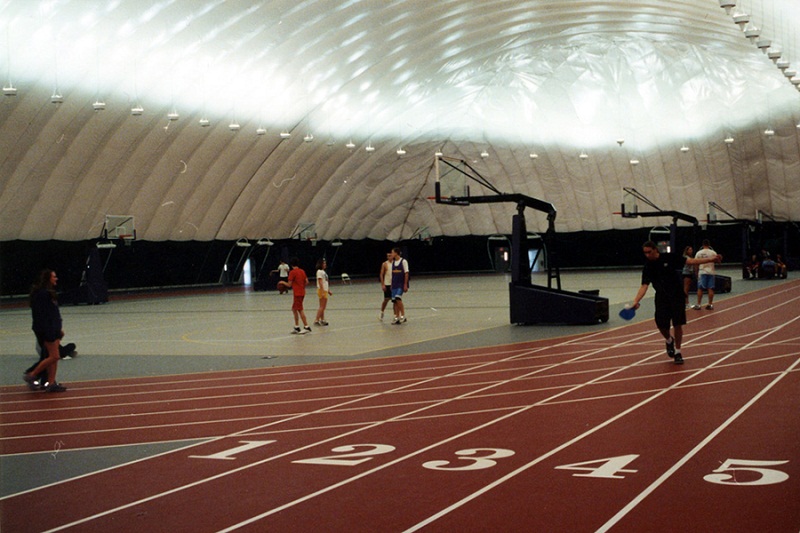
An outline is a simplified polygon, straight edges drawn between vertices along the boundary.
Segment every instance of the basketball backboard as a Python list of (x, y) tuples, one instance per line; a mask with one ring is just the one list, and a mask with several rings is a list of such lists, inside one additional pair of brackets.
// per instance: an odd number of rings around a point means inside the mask
[(126, 241), (131, 241), (136, 239), (135, 218), (133, 215), (110, 215), (106, 214), (103, 231), (103, 238), (108, 239), (122, 239)]
[(435, 183), (435, 199), (437, 203), (443, 203), (457, 205), (469, 205), (470, 190), (466, 180), (471, 171), (464, 161), (452, 158), (436, 155), (434, 161)]

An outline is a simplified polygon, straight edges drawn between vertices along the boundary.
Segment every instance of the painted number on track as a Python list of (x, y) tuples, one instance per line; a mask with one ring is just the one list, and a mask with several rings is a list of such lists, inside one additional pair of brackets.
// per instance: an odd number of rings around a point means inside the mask
[(619, 456), (557, 466), (556, 469), (573, 470), (583, 472), (573, 474), (573, 476), (580, 477), (588, 477), (612, 479), (624, 479), (623, 473), (636, 473), (638, 470), (628, 469), (624, 468), (640, 456), (636, 454)]
[[(389, 453), (395, 450), (394, 446), (378, 444), (359, 444), (355, 445), (347, 445), (334, 448), (331, 451), (338, 454), (324, 457), (312, 458), (294, 461), (292, 463), (338, 466), (355, 466), (370, 460), (375, 456), (383, 454)], [(357, 451), (360, 447), (361, 451)]]
[[(789, 462), (789, 460), (781, 461), (746, 460), (742, 459), (728, 459), (718, 468), (713, 471), (714, 473), (704, 476), (704, 480), (711, 483), (723, 485), (755, 486), (760, 485), (768, 485), (780, 483), (788, 479), (789, 475), (782, 471), (770, 468), (763, 468), (770, 466), (777, 466), (785, 464)], [(737, 480), (736, 472), (748, 472), (746, 479), (741, 480)], [(751, 479), (753, 474), (757, 475), (756, 479)]]
[(458, 456), (459, 461), (467, 461), (467, 464), (459, 463), (460, 466), (450, 466), (452, 462), (445, 460), (437, 460), (424, 463), (422, 467), (433, 470), (458, 471), (465, 471), (478, 470), (490, 468), (496, 465), (495, 459), (499, 459), (509, 457), (515, 454), (513, 450), (490, 448), (476, 448), (457, 451), (454, 455)]

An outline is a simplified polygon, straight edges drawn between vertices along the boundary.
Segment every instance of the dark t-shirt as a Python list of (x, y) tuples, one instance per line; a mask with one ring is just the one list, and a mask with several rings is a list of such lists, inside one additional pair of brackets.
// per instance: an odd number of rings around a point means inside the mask
[(671, 253), (660, 253), (659, 258), (654, 261), (646, 261), (642, 273), (642, 284), (651, 284), (656, 291), (656, 300), (673, 297), (679, 297), (682, 301), (684, 297), (681, 272), (685, 262), (684, 258)]

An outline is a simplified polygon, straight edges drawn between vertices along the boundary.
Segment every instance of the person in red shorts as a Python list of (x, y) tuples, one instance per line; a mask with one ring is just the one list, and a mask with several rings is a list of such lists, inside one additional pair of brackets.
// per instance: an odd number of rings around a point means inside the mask
[[(303, 305), (308, 279), (304, 270), (299, 267), (299, 258), (293, 257), (290, 261), (291, 269), (288, 276), (287, 281), (280, 281), (279, 286), (283, 285), (286, 289), (291, 288), (293, 293), (293, 300), (292, 309), (295, 325), (291, 334), (304, 334), (312, 331), (308, 325), (304, 310)], [(302, 330), (299, 325), (301, 319), (304, 326)]]

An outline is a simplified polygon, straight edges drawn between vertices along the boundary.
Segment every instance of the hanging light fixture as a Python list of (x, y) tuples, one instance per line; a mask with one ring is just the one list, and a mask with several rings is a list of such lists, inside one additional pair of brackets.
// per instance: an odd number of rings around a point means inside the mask
[(283, 130), (279, 135), (281, 139), (287, 139), (291, 138), (291, 133), (287, 132), (289, 131)]
[(396, 153), (399, 157), (400, 156), (406, 155), (407, 152), (401, 147), (396, 151)]
[(350, 150), (351, 150), (355, 148), (355, 144), (353, 143), (351, 139), (344, 145)]
[(724, 140), (725, 143), (729, 145), (733, 143), (734, 143), (734, 138), (730, 135), (728, 135)]
[(240, 130), (240, 124), (234, 119), (229, 125), (229, 130), (235, 132)]
[(309, 133), (310, 134), (305, 135), (303, 140), (307, 143), (313, 142), (314, 138), (314, 136), (313, 135)]
[(205, 117), (203, 117), (198, 121), (201, 127), (208, 127), (210, 124), (210, 120)]
[(372, 146), (369, 142), (365, 149), (366, 151), (371, 153), (375, 151), (375, 147)]
[(719, 0), (719, 4), (721, 8), (724, 8), (727, 14), (731, 13), (732, 8), (736, 6), (736, 4), (734, 0)]
[(579, 156), (580, 159), (582, 160), (586, 160), (589, 158), (588, 153), (587, 155), (585, 151), (582, 151)]
[(690, 148), (686, 145), (684, 143), (680, 149), (681, 152), (684, 153), (688, 153), (690, 150)]
[(262, 126), (261, 126), (256, 129), (256, 134), (260, 136), (265, 135), (267, 130)]

